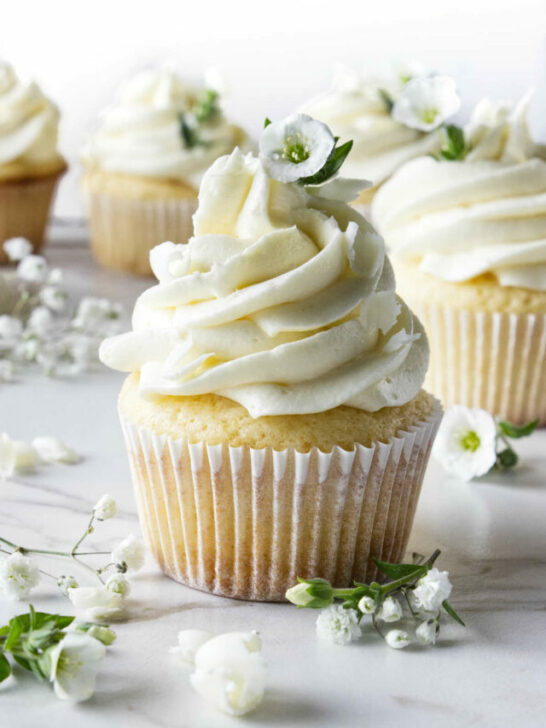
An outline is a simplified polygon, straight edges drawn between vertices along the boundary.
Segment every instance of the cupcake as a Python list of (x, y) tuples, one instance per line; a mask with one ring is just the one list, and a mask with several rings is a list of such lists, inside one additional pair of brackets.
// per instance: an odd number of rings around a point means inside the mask
[[(361, 192), (355, 203), (365, 213), (378, 188), (402, 165), (413, 158), (438, 151), (442, 143), (437, 128), (443, 119), (436, 115), (411, 120), (404, 112), (407, 100), (422, 94), (422, 86), (446, 81), (443, 77), (428, 76), (422, 67), (413, 67), (402, 71), (395, 79), (361, 78), (353, 71), (339, 68), (331, 91), (307, 103), (303, 108), (305, 112), (328, 124), (337, 136), (353, 139), (353, 149), (343, 171), (349, 176), (369, 179), (373, 183), (371, 187)], [(454, 83), (450, 78), (450, 98), (449, 114), (455, 113), (459, 105), (454, 90)]]
[(373, 218), (392, 253), (399, 289), (424, 323), (431, 342), (431, 358), (427, 386), (448, 406), (454, 404), (480, 407), (519, 424), (536, 418), (546, 423), (546, 148), (531, 142), (526, 121), (528, 95), (514, 109), (484, 101), (478, 105), (451, 160), (424, 158), (407, 163), (378, 193), (372, 207)]
[(58, 181), (66, 169), (66, 162), (57, 150), (59, 110), (42, 92), (36, 83), (19, 80), (12, 67), (0, 61), (0, 264), (8, 261), (1, 243), (11, 237), (24, 237), (32, 243), (35, 253), (42, 246), (49, 213)]
[(86, 142), (81, 156), (85, 169), (83, 184), (87, 200), (92, 251), (99, 263), (107, 267), (142, 274), (150, 274), (149, 252), (160, 240), (171, 240), (177, 243), (186, 243), (192, 234), (192, 216), (197, 206), (197, 193), (202, 176), (215, 159), (248, 142), (242, 129), (228, 122), (221, 111), (218, 92), (189, 85), (169, 70), (141, 72), (121, 89), (117, 105), (103, 112), (98, 129)]
[(395, 293), (393, 273), (381, 240), (366, 220), (345, 202), (362, 188), (353, 180), (329, 179), (338, 156), (335, 139), (325, 125), (299, 114), (263, 130), (260, 158), (236, 150), (216, 161), (202, 179), (192, 238), (187, 246), (166, 242), (151, 251), (151, 265), (159, 281), (136, 301), (131, 332), (105, 340), (99, 353), (104, 364), (128, 374), (118, 402), (142, 527), (152, 551), (166, 574), (185, 584), (223, 596), (268, 601), (281, 600), (298, 577), (322, 576), (338, 586), (377, 576), (371, 556), (397, 561), (405, 550), (428, 457), (441, 412), (438, 402), (421, 388), (428, 360), (428, 343), (420, 323)]

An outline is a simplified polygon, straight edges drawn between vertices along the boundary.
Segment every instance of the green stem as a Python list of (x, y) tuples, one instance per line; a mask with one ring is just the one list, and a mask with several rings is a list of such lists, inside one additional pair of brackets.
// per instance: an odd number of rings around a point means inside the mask
[(348, 588), (342, 589), (344, 588), (333, 589), (333, 594), (334, 598), (345, 598), (352, 597), (355, 591), (361, 587), (356, 587), (354, 588)]
[(92, 526), (95, 516), (93, 511), (91, 516), (87, 527), (85, 531), (81, 537), (76, 543), (72, 549), (70, 553), (71, 557), (75, 555), (79, 547), (86, 537), (93, 532), (93, 526)]

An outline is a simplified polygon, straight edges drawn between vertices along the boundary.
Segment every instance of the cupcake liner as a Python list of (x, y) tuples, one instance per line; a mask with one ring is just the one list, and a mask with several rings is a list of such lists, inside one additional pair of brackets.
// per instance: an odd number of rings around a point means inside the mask
[(368, 448), (357, 443), (351, 452), (337, 447), (327, 454), (314, 448), (308, 453), (288, 450), (258, 449), (175, 440), (135, 425), (120, 415), (129, 458), (141, 526), (152, 552), (167, 575), (191, 587), (228, 597), (262, 601), (279, 601), (299, 577), (324, 577), (339, 587), (374, 579), (378, 574), (371, 556), (398, 562), (405, 552), (430, 449), (442, 414), (437, 401), (430, 415), (385, 443), (379, 442)]
[(3, 249), (1, 243), (12, 237), (24, 237), (32, 243), (34, 252), (39, 252), (44, 242), (44, 235), (57, 184), (65, 169), (56, 174), (40, 177), (0, 182), (0, 265), (9, 261)]
[(519, 424), (538, 418), (541, 424), (546, 424), (546, 314), (526, 314), (475, 312), (421, 303), (413, 303), (412, 308), (424, 324), (430, 343), (431, 356), (425, 387), (439, 398), (446, 407), (456, 404), (480, 408)]
[(186, 243), (193, 233), (192, 217), (197, 207), (197, 199), (140, 200), (119, 198), (88, 191), (87, 198), (92, 252), (97, 261), (105, 267), (146, 275), (152, 274), (149, 259), (149, 251), (158, 244), (167, 240), (177, 243)]

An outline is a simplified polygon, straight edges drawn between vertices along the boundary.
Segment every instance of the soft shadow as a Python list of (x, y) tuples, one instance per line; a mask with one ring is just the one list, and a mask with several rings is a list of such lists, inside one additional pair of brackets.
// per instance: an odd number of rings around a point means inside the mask
[(274, 690), (268, 690), (262, 704), (249, 717), (261, 725), (275, 725), (284, 724), (288, 726), (299, 725), (311, 725), (315, 726), (320, 723), (335, 725), (335, 716), (330, 710), (314, 701), (305, 700), (298, 696)]

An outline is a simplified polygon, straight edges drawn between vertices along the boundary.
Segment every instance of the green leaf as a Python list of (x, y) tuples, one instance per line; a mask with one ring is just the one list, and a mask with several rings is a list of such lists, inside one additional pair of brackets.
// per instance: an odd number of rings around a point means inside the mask
[(318, 172), (313, 175), (299, 179), (298, 183), (302, 185), (316, 185), (324, 183), (338, 172), (351, 150), (354, 142), (351, 140), (340, 146), (334, 148), (324, 165)]
[(497, 453), (497, 457), (495, 465), (497, 468), (502, 470), (511, 468), (515, 466), (518, 461), (518, 457), (516, 452), (512, 448), (508, 447), (501, 451), (502, 452)]
[(394, 105), (394, 101), (390, 94), (384, 89), (379, 89), (379, 94), (387, 109), (387, 112), (390, 114)]
[(22, 667), (26, 670), (31, 671), (32, 671), (31, 665), (29, 660), (19, 655), (14, 654), (13, 657), (16, 662)]
[(446, 599), (442, 603), (443, 607), (449, 616), (462, 626), (464, 627), (466, 626), (462, 619), (461, 619)]
[(272, 122), (267, 116), (264, 121), (264, 129), (268, 127)]
[(466, 144), (463, 129), (455, 125), (452, 124), (444, 126), (443, 130), (445, 138), (442, 146), (440, 150), (440, 156), (444, 159), (450, 161), (463, 160), (466, 154)]
[(6, 679), (11, 673), (11, 667), (5, 655), (0, 651), (0, 682)]
[(28, 620), (28, 615), (21, 615), (18, 617), (16, 617), (10, 620), (9, 624), (10, 628), (6, 641), (3, 648), (7, 651), (11, 650), (17, 643), (21, 635), (25, 630), (25, 622), (23, 618), (27, 617)]
[(218, 92), (212, 89), (205, 89), (198, 99), (196, 104), (192, 111), (194, 118), (199, 124), (208, 122), (217, 117), (220, 113), (219, 100), (219, 96)]
[(184, 113), (179, 113), (178, 117), (179, 121), (179, 128), (182, 139), (185, 147), (189, 149), (194, 147), (200, 144), (199, 138), (197, 133), (188, 122)]
[(409, 579), (413, 576), (416, 576), (424, 572), (423, 566), (416, 564), (394, 564), (387, 562), (380, 561), (379, 559), (373, 558), (373, 560), (377, 567), (387, 576), (391, 579), (396, 580), (406, 577)]
[(498, 425), (503, 434), (512, 439), (519, 439), (531, 435), (538, 425), (539, 420), (536, 419), (520, 427), (509, 422), (504, 421), (500, 421)]

